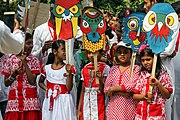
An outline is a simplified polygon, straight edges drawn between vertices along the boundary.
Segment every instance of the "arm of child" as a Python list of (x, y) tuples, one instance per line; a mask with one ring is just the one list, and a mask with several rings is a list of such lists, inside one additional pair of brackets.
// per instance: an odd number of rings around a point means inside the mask
[(160, 83), (160, 81), (155, 78), (151, 78), (150, 83), (152, 85), (156, 85), (158, 88), (163, 97), (167, 99), (170, 98), (171, 93)]
[(82, 99), (84, 95), (85, 90), (84, 83), (83, 81), (82, 84), (82, 88), (80, 97), (79, 101), (78, 110), (77, 116), (77, 120), (79, 120), (81, 112), (82, 112), (81, 105), (82, 107)]
[(38, 84), (43, 90), (47, 91), (47, 87), (44, 83), (45, 79), (45, 76), (41, 75), (39, 80)]
[(73, 84), (73, 80), (72, 67), (70, 64), (67, 64), (66, 67), (66, 71), (68, 72), (66, 84), (66, 87), (69, 92), (72, 90)]

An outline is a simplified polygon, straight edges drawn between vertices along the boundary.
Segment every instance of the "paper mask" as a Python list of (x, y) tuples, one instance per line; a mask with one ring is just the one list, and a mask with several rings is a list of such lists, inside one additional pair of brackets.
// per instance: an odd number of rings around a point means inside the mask
[(102, 12), (95, 8), (91, 7), (85, 7), (83, 10), (82, 14), (80, 18), (80, 27), (83, 33), (84, 48), (87, 50), (92, 51), (90, 52), (95, 52), (103, 48), (104, 46), (105, 34), (106, 26), (106, 22), (102, 13)]
[(55, 17), (56, 27), (56, 33), (58, 37), (59, 38), (65, 40), (67, 40), (74, 37), (75, 35), (76, 37), (78, 25), (78, 18), (80, 15), (80, 11), (81, 7), (80, 2), (79, 0), (57, 0), (54, 5), (53, 10), (54, 11), (52, 11)]
[(132, 49), (134, 52), (138, 52), (139, 49), (141, 45), (145, 43), (146, 41), (146, 34), (143, 28), (143, 20), (145, 16), (145, 14), (144, 13), (136, 12), (134, 13), (133, 13), (123, 19), (123, 26), (122, 30), (123, 32), (123, 36), (122, 40), (124, 43), (131, 44)]
[(178, 35), (178, 16), (175, 12), (175, 11), (171, 5), (167, 3), (158, 3), (152, 6), (152, 7), (145, 17), (143, 23), (144, 30), (147, 31), (147, 41), (150, 47), (155, 54), (158, 54), (164, 51), (167, 46), (172, 42), (175, 42), (177, 39), (177, 37), (174, 37)]

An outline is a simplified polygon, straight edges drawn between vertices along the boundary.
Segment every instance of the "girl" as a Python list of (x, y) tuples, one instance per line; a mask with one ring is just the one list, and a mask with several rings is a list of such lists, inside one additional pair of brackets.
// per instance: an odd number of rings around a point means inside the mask
[[(49, 61), (49, 64), (45, 65), (42, 71), (42, 74), (39, 81), (39, 86), (46, 91), (46, 96), (43, 103), (42, 114), (42, 119), (45, 120), (76, 120), (75, 106), (74, 106), (72, 97), (70, 93), (71, 90), (73, 86), (73, 76), (75, 73), (75, 67), (72, 66), (63, 62), (64, 61), (66, 57), (65, 50), (65, 42), (62, 40), (58, 40), (52, 43), (52, 53), (49, 55), (52, 56), (52, 61)], [(46, 86), (44, 83), (45, 79), (46, 81)]]
[(5, 85), (10, 87), (8, 101), (6, 109), (5, 120), (39, 120), (42, 118), (41, 113), (41, 107), (39, 98), (37, 93), (36, 76), (41, 73), (40, 72), (40, 67), (38, 59), (31, 54), (30, 55), (33, 46), (32, 35), (28, 33), (26, 33), (25, 43), (24, 47), (24, 51), (17, 55), (12, 55), (5, 63), (3, 67), (2, 74), (6, 75), (5, 76)]
[[(82, 81), (83, 79), (81, 95), (79, 104), (78, 109), (78, 119), (83, 120), (104, 120), (105, 118), (105, 98), (103, 90), (104, 86), (104, 81), (107, 75), (110, 68), (110, 67), (103, 62), (98, 62), (98, 70), (95, 76), (94, 67), (94, 53), (87, 51), (87, 57), (91, 62), (86, 65), (85, 66), (82, 70)], [(98, 61), (101, 57), (102, 50), (98, 50), (100, 51), (97, 51), (98, 57)], [(95, 77), (96, 75), (99, 79), (99, 83), (96, 83), (96, 79)]]
[(126, 45), (123, 41), (119, 42), (115, 48), (115, 51), (117, 55), (117, 60), (119, 61), (119, 65), (113, 66), (110, 70), (106, 80), (104, 90), (107, 95), (110, 96), (110, 100), (108, 105), (107, 120), (134, 120), (135, 116), (136, 104), (136, 102), (132, 97), (133, 88), (135, 87), (135, 82), (138, 78), (139, 74), (139, 67), (135, 65), (134, 68), (133, 73), (131, 79), (130, 76), (130, 66), (131, 62), (130, 61), (132, 52), (131, 48), (132, 47), (127, 45)]
[[(151, 73), (153, 61), (154, 54), (152, 52), (150, 48), (145, 45), (142, 45), (140, 51), (140, 58), (142, 66), (141, 70), (140, 77), (137, 82), (134, 92), (133, 98), (139, 101), (137, 105), (137, 110), (135, 119), (138, 120), (165, 120), (165, 102), (170, 96), (173, 90), (172, 87), (171, 81), (169, 76), (165, 70), (166, 69), (162, 68), (160, 57), (158, 56), (157, 60), (156, 73), (155, 78), (151, 77)], [(150, 85), (154, 86), (151, 94), (149, 91), (149, 87)]]

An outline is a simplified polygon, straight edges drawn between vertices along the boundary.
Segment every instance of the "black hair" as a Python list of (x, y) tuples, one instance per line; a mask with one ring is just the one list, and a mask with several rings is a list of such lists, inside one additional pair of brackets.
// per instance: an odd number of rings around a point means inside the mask
[(25, 40), (27, 40), (33, 38), (33, 36), (29, 33), (27, 32), (25, 36)]
[(48, 56), (48, 59), (46, 65), (49, 64), (53, 64), (55, 57), (53, 51), (54, 50), (56, 50), (56, 52), (61, 45), (65, 45), (65, 41), (63, 40), (56, 40), (58, 41), (54, 41), (52, 44), (52, 54), (51, 52)]
[[(162, 64), (160, 56), (158, 54), (157, 58), (156, 69), (155, 75), (157, 79), (160, 75), (161, 70), (162, 68)], [(144, 56), (146, 56), (146, 55), (151, 57), (154, 58), (154, 54), (150, 48), (148, 47), (145, 48), (145, 49), (140, 52), (140, 60), (141, 62), (141, 58)], [(141, 64), (141, 71), (145, 71), (146, 69), (142, 66), (142, 62)]]
[(106, 32), (105, 30), (105, 35), (106, 35), (111, 39), (115, 36), (112, 34), (112, 30), (110, 26), (109, 27), (108, 23), (106, 23), (107, 25)]
[(180, 15), (180, 1), (178, 1), (176, 2), (171, 4), (174, 9), (178, 15), (179, 13)]
[(136, 8), (136, 12), (146, 13), (145, 9), (144, 8), (144, 3), (145, 5), (144, 1), (142, 4), (138, 5), (137, 10)]

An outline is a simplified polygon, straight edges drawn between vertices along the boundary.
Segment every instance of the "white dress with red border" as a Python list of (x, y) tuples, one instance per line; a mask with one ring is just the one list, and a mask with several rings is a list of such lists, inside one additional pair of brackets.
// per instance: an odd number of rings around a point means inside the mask
[[(137, 101), (135, 100), (131, 97), (127, 97), (120, 95), (113, 95), (111, 96), (110, 97), (109, 103), (108, 105), (107, 120), (134, 120), (135, 116), (136, 107)], [(135, 64), (134, 68), (133, 73), (130, 79), (130, 66), (123, 71), (120, 71), (119, 66), (114, 66), (110, 69), (109, 73), (105, 82), (104, 91), (106, 92), (110, 87), (115, 86), (121, 86), (124, 93), (125, 92), (133, 92), (133, 90), (136, 84), (136, 82), (139, 77), (139, 66), (136, 66)]]
[[(42, 114), (42, 119), (45, 120), (76, 120), (76, 117), (75, 106), (73, 102), (72, 95), (67, 91), (66, 86), (67, 77), (63, 76), (66, 72), (65, 66), (59, 69), (54, 69), (52, 68), (52, 64), (48, 64), (50, 65), (45, 65), (42, 71), (42, 75), (46, 77), (46, 79), (48, 91), (46, 92), (46, 96), (43, 103)], [(76, 71), (74, 66), (73, 66), (72, 72), (74, 75)]]
[[(146, 99), (138, 102), (137, 107), (136, 115), (135, 120), (166, 120), (165, 109), (165, 105), (166, 99), (162, 97), (159, 90), (158, 89), (156, 85), (153, 89), (152, 94), (153, 94), (153, 98), (149, 104)], [(136, 86), (134, 90), (134, 93), (139, 94), (147, 94), (147, 93), (149, 90), (149, 80), (151, 76), (147, 71), (142, 71), (140, 77), (138, 80)], [(164, 70), (162, 70), (159, 78), (160, 82), (166, 89), (172, 93), (173, 91), (172, 83), (171, 82), (170, 77), (166, 71)]]

